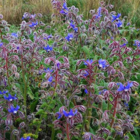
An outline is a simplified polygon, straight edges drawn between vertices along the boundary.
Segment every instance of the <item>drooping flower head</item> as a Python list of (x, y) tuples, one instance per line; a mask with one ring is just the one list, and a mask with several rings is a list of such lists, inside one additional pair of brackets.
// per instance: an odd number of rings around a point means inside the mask
[(62, 7), (61, 11), (59, 12), (62, 14), (67, 15), (68, 11), (67, 5), (66, 2), (65, 2)]
[(77, 28), (72, 20), (71, 19), (70, 26), (75, 32), (78, 32), (78, 28)]
[(77, 114), (77, 110), (76, 109), (74, 113), (72, 109), (70, 109), (70, 112), (65, 112), (67, 111), (63, 110), (63, 113), (65, 117), (71, 118)]
[(91, 60), (87, 59), (85, 63), (84, 61), (84, 65), (87, 65), (85, 66), (90, 65), (91, 65), (93, 61), (91, 58)]
[(4, 96), (4, 99), (10, 101), (16, 100), (17, 99), (16, 95), (14, 96), (13, 96), (10, 94), (8, 94), (8, 97)]
[(68, 42), (72, 40), (74, 36), (73, 35), (72, 33), (69, 33), (65, 38)]
[(108, 67), (106, 60), (101, 59), (97, 62), (99, 63), (99, 67), (105, 69), (107, 67)]
[(8, 110), (8, 112), (15, 114), (17, 113), (17, 112), (20, 108), (21, 107), (17, 105), (15, 109), (13, 105), (12, 104)]
[(101, 13), (102, 8), (100, 6), (98, 9), (98, 15), (97, 13), (96, 18), (100, 18), (102, 16)]

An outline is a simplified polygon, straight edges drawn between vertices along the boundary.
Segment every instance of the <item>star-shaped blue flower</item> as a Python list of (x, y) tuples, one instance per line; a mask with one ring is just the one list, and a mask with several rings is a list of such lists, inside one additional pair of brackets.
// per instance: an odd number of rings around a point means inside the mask
[(98, 15), (97, 13), (96, 18), (100, 18), (102, 16), (101, 13), (102, 8), (100, 6), (98, 9)]
[(17, 112), (20, 108), (21, 107), (17, 105), (15, 109), (13, 105), (12, 104), (8, 110), (8, 112), (15, 114), (17, 113)]
[(122, 21), (120, 20), (116, 22), (116, 24), (118, 28), (121, 27), (122, 27)]
[(127, 92), (133, 85), (132, 81), (131, 84), (129, 81), (125, 87), (122, 83), (120, 83), (116, 84), (120, 86), (117, 91), (122, 92), (120, 91), (124, 91)]
[(120, 18), (121, 14), (120, 13), (117, 15), (112, 15), (112, 22), (115, 21), (115, 20)]
[(44, 72), (46, 73), (51, 72), (49, 73), (53, 72), (53, 70), (49, 68), (45, 69), (47, 68), (44, 68)]
[(31, 22), (33, 23), (28, 26), (30, 27), (36, 27), (38, 24), (38, 22)]
[(139, 47), (140, 47), (140, 41), (139, 40), (135, 40), (133, 45)]
[(30, 140), (32, 138), (29, 136), (25, 138), (22, 137), (20, 140)]
[(73, 35), (72, 33), (69, 33), (65, 38), (68, 42), (72, 40), (74, 36)]
[(16, 33), (11, 33), (12, 36), (16, 38), (18, 38), (18, 34)]
[(2, 41), (1, 43), (0, 41), (0, 47), (4, 46), (3, 45)]
[(77, 110), (76, 109), (74, 113), (72, 109), (70, 109), (70, 112), (65, 112), (67, 111), (63, 110), (63, 113), (65, 117), (71, 118), (75, 115), (77, 114)]
[(48, 80), (50, 82), (52, 82), (53, 78), (51, 75)]
[(106, 64), (106, 60), (103, 60), (101, 59), (97, 62), (99, 63), (99, 67), (104, 69), (105, 68), (109, 65)]
[(13, 96), (10, 94), (8, 94), (8, 97), (4, 96), (4, 99), (10, 101), (16, 100), (17, 99), (16, 95), (14, 96)]
[(9, 92), (7, 91), (2, 91), (4, 92), (0, 91), (0, 94), (5, 94)]
[(87, 94), (88, 94), (88, 90), (86, 89), (83, 91)]
[(48, 45), (45, 47), (43, 48), (48, 52), (52, 51), (53, 49), (53, 47), (51, 47)]
[(63, 5), (63, 9), (64, 9), (68, 11), (67, 5), (66, 1)]

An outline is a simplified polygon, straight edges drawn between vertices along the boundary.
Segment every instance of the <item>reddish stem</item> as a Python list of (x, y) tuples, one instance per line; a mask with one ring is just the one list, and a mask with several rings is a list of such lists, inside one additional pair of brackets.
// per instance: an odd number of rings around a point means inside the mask
[(115, 99), (114, 109), (112, 122), (111, 123), (111, 128), (113, 126), (116, 114), (117, 108), (117, 103), (118, 95)]
[(67, 140), (70, 140), (69, 133), (69, 124), (67, 123), (66, 131), (67, 135)]

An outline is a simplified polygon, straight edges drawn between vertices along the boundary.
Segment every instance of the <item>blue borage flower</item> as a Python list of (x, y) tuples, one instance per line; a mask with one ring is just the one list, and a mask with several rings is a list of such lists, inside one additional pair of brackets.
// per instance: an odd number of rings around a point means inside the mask
[(99, 63), (99, 67), (104, 69), (105, 68), (109, 66), (110, 65), (105, 64), (107, 63), (106, 60), (101, 59), (97, 62)]
[(66, 10), (68, 10), (66, 1), (65, 3), (64, 3), (62, 8)]
[(88, 66), (86, 65), (90, 64), (91, 65), (93, 61), (91, 58), (91, 60), (87, 59), (85, 63), (84, 61), (84, 65)]
[(78, 32), (78, 28), (74, 26), (76, 25), (74, 23), (71, 19), (70, 26), (71, 28), (72, 26), (72, 29), (76, 32)]
[(15, 114), (17, 113), (17, 112), (20, 108), (21, 107), (17, 105), (15, 109), (13, 105), (12, 104), (8, 110), (8, 112)]
[(122, 92), (120, 91), (124, 91), (127, 92), (133, 85), (133, 83), (132, 82), (128, 82), (126, 86), (125, 87), (122, 83), (118, 83), (116, 84), (120, 86), (117, 91)]
[(22, 137), (20, 140), (30, 140), (32, 138), (29, 136), (25, 138)]
[(62, 114), (58, 112), (56, 114), (58, 115), (57, 119), (60, 119), (62, 116)]
[(122, 21), (120, 20), (119, 19), (116, 23), (116, 24), (118, 28), (121, 27), (122, 27)]
[(2, 41), (1, 43), (0, 41), (0, 47), (4, 46), (3, 45)]
[(72, 40), (74, 36), (73, 35), (72, 33), (68, 33), (68, 34), (65, 38), (68, 42)]
[(38, 22), (33, 22), (28, 26), (31, 27), (36, 27), (38, 24)]
[(52, 82), (53, 78), (51, 75), (48, 80), (48, 82)]
[(44, 68), (44, 72), (46, 73), (50, 72), (51, 74), (53, 71), (53, 70), (49, 68), (45, 69), (47, 68)]
[(82, 75), (86, 77), (89, 75), (89, 74), (87, 70), (83, 71), (86, 72)]
[(83, 91), (87, 94), (88, 94), (88, 90), (86, 89)]
[(65, 117), (71, 118), (75, 115), (77, 114), (77, 110), (76, 109), (74, 113), (72, 109), (70, 109), (70, 112), (65, 112), (67, 111), (63, 110), (63, 113)]
[(97, 13), (96, 18), (100, 18), (102, 16), (101, 13), (102, 8), (100, 6), (98, 9), (98, 15)]
[(51, 47), (48, 45), (45, 47), (43, 48), (48, 52), (52, 51), (53, 49), (53, 47)]
[(135, 40), (133, 45), (139, 47), (140, 47), (140, 41), (139, 40)]
[(112, 15), (112, 22), (120, 18), (121, 14), (120, 12), (118, 15)]
[(16, 95), (14, 96), (13, 96), (10, 94), (8, 94), (8, 97), (4, 96), (4, 99), (10, 101), (16, 100), (17, 99)]
[(124, 47), (128, 44), (127, 43), (123, 43), (125, 44), (120, 45), (120, 47)]
[(8, 93), (8, 91), (2, 91), (4, 92), (0, 91), (0, 95), (1, 93), (2, 95)]
[(16, 33), (11, 33), (12, 36), (16, 38), (18, 38), (18, 34)]
[(50, 35), (46, 36), (48, 37), (44, 37), (45, 41), (47, 39), (48, 40), (54, 36)]
[(60, 12), (62, 14), (67, 15), (68, 11), (67, 5), (68, 4), (64, 3), (62, 8)]

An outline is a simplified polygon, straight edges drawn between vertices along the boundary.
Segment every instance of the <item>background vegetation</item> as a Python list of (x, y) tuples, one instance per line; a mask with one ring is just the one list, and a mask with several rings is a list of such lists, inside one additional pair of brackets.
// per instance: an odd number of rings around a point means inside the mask
[[(12, 24), (17, 24), (21, 22), (23, 13), (26, 12), (37, 13), (39, 12), (43, 14), (44, 15), (44, 19), (47, 23), (48, 22), (51, 20), (51, 15), (53, 11), (51, 3), (51, 0), (1, 0), (0, 3), (0, 14), (1, 12), (4, 16), (5, 20)], [(131, 21), (132, 21), (133, 25), (135, 23), (137, 27), (140, 27), (140, 0), (105, 0), (105, 1), (114, 5), (115, 5), (114, 10), (115, 11), (122, 14), (122, 16), (128, 16), (128, 20)], [(84, 17), (85, 18), (89, 18), (89, 10), (92, 9), (96, 9), (99, 5), (99, 0), (67, 0), (68, 6), (70, 6), (74, 5), (79, 8), (80, 12), (83, 13)]]

